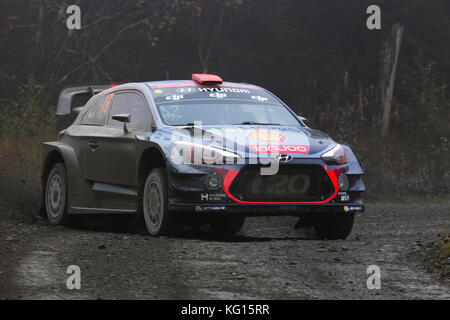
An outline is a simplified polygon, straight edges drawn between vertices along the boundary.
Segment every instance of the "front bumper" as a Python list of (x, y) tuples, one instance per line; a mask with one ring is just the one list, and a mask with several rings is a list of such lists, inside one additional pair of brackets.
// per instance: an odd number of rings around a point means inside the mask
[[(209, 214), (219, 213), (236, 214), (243, 216), (271, 216), (290, 215), (299, 216), (306, 213), (325, 212), (359, 212), (364, 211), (364, 205), (361, 199), (362, 189), (362, 181), (360, 176), (349, 177), (350, 185), (346, 191), (339, 191), (338, 176), (347, 170), (346, 166), (328, 166), (320, 159), (299, 159), (291, 163), (297, 164), (320, 165), (327, 174), (330, 180), (331, 190), (327, 196), (313, 201), (247, 201), (240, 199), (230, 191), (230, 187), (238, 174), (245, 165), (192, 165), (172, 166), (168, 167), (169, 185), (169, 210), (182, 213)], [(216, 190), (208, 190), (205, 185), (205, 179), (212, 174), (219, 174), (223, 179), (223, 186)]]

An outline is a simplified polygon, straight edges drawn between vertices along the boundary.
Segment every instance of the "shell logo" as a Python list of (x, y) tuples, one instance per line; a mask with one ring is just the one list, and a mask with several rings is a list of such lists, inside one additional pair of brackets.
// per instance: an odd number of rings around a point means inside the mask
[(283, 142), (287, 139), (286, 138), (285, 136), (280, 134), (276, 131), (269, 131), (260, 130), (249, 133), (249, 137), (264, 142)]

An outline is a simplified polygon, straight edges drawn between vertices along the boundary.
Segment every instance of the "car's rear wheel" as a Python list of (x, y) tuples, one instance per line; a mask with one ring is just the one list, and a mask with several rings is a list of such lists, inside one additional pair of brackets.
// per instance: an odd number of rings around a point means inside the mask
[(233, 235), (240, 231), (242, 228), (245, 222), (245, 217), (235, 217), (219, 216), (221, 217), (216, 217), (212, 220), (209, 222), (211, 228), (214, 234), (215, 233), (221, 235)]
[(167, 179), (165, 170), (162, 168), (154, 168), (148, 175), (143, 188), (142, 201), (143, 201), (142, 205), (143, 215), (148, 233), (154, 236), (167, 235), (175, 232), (177, 225), (172, 213), (168, 209), (168, 198)]
[(331, 240), (346, 239), (350, 233), (353, 227), (354, 221), (354, 213), (347, 213), (337, 212), (335, 213), (321, 214), (317, 216), (313, 224), (315, 230), (318, 235), (321, 239), (327, 239)]
[(57, 163), (51, 169), (46, 181), (45, 190), (45, 207), (48, 220), (51, 225), (59, 225), (64, 224), (67, 220), (67, 176), (65, 166), (61, 163)]

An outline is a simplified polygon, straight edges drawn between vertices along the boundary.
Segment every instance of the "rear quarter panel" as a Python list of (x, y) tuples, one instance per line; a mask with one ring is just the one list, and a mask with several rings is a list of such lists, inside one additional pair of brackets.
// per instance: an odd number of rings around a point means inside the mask
[[(58, 152), (64, 160), (67, 176), (67, 183), (68, 203), (69, 213), (71, 207), (88, 207), (95, 206), (95, 199), (93, 196), (90, 183), (83, 179), (82, 176), (80, 166), (74, 149), (70, 145), (57, 141), (53, 142), (43, 142), (43, 162), (44, 166), (42, 174), (44, 174), (46, 160), (52, 152)], [(43, 181), (43, 188), (45, 188), (45, 181)]]

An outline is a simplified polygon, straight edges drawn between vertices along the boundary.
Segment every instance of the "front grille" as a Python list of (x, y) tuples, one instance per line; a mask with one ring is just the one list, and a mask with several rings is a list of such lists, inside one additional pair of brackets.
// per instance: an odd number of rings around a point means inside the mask
[(279, 202), (308, 202), (321, 201), (330, 197), (334, 190), (331, 182), (323, 167), (316, 165), (302, 165), (290, 164), (280, 165), (277, 174), (273, 175), (261, 175), (260, 165), (248, 165), (241, 170), (234, 180), (230, 188), (230, 192), (238, 199), (244, 201)]

